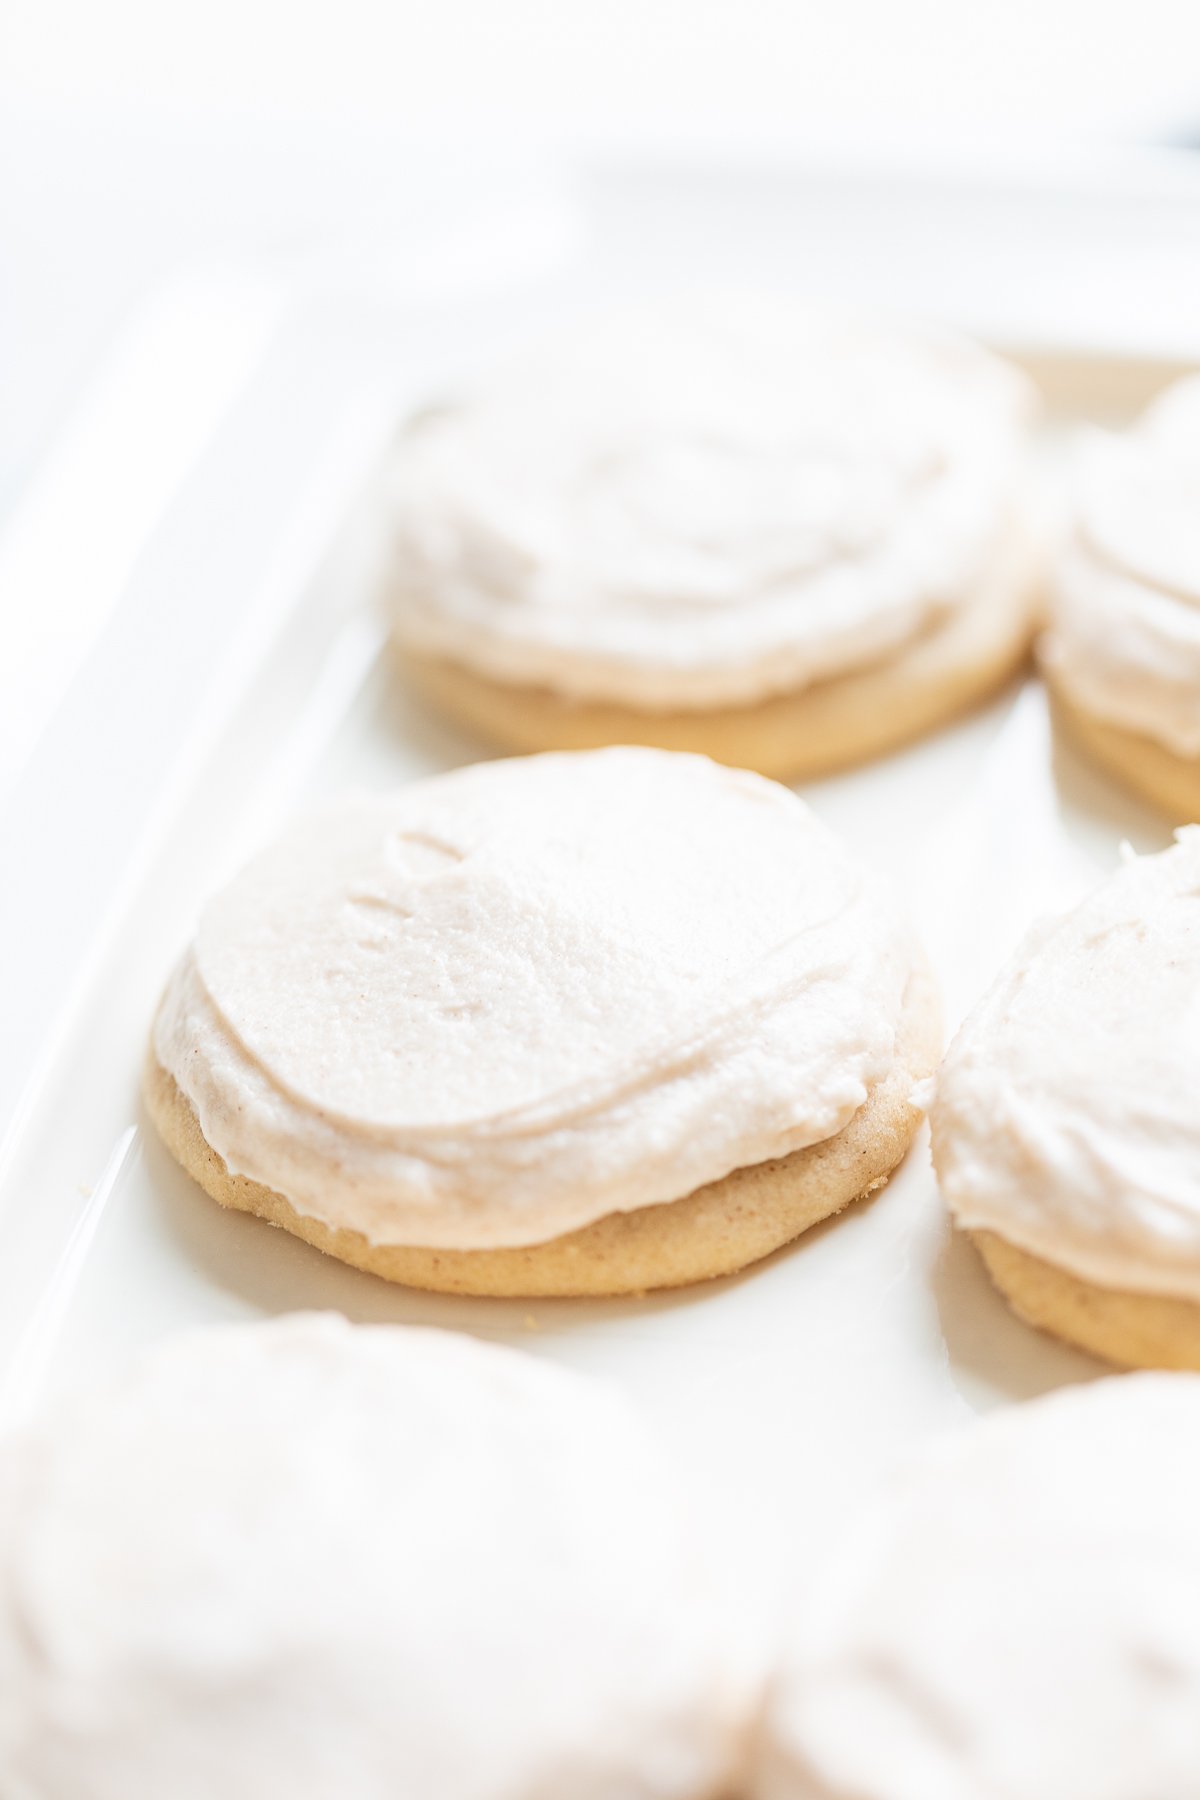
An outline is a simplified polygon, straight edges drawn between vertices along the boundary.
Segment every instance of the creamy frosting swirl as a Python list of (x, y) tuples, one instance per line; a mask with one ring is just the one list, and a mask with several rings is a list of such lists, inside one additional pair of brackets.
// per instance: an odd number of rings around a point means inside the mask
[(724, 1608), (698, 1562), (679, 1494), (646, 1430), (614, 1392), (548, 1364), (459, 1335), (394, 1327), (358, 1328), (327, 1314), (186, 1333), (105, 1387), (70, 1398), (0, 1445), (0, 1794), (19, 1800), (545, 1800), (552, 1794), (591, 1800), (707, 1800), (725, 1788), (750, 1684)]
[(1043, 659), (1069, 698), (1099, 719), (1152, 738), (1183, 757), (1200, 757), (1200, 376), (1176, 384), (1154, 403), (1134, 429), (1122, 436), (1094, 431), (1080, 444), (1075, 469), (1076, 502), (1071, 530), (1057, 562), (1051, 596), (1051, 624), (1040, 649)]
[(479, 765), (346, 805), (296, 828), (207, 904), (193, 945), (170, 982), (155, 1028), (156, 1054), (196, 1109), (204, 1135), (232, 1169), (278, 1190), (300, 1211), (382, 1243), (473, 1248), (543, 1242), (607, 1214), (674, 1199), (732, 1171), (838, 1133), (889, 1069), (914, 948), (886, 899), (795, 796), (773, 783), (696, 758), (649, 750), (616, 749)]
[(1200, 1039), (1200, 827), (1187, 827), (1169, 851), (1129, 862), (1075, 910), (1037, 927), (961, 1028), (939, 1073), (931, 1118), (934, 1160), (947, 1204), (963, 1226), (989, 1229), (1085, 1279), (1119, 1289), (1200, 1300), (1200, 1123), (1193, 1079)]
[(1004, 1412), (936, 1447), (858, 1520), (825, 1570), (776, 1684), (755, 1800), (1192, 1800), (1200, 1767), (1200, 1527), (1194, 1502), (1200, 1478), (1200, 1379), (1192, 1375), (1126, 1375)]
[(1031, 390), (1021, 375), (968, 342), (766, 302), (650, 309), (592, 322), (465, 397), (421, 416), (406, 433), (392, 476), (393, 616), (400, 643), (502, 680), (650, 710), (743, 703), (884, 659), (973, 598), (1001, 536), (1012, 528)]

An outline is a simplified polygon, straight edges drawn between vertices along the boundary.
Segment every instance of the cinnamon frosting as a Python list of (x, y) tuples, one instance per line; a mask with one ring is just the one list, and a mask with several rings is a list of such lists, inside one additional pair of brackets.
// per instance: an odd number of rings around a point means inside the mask
[(1158, 1374), (1125, 1376), (1059, 1394), (990, 1418), (930, 1453), (858, 1521), (827, 1568), (774, 1691), (756, 1800), (1193, 1800), (1200, 1764), (1200, 1527), (1194, 1502), (1200, 1477), (1200, 1377)]
[(413, 423), (392, 471), (393, 617), (401, 645), (509, 683), (543, 685), (562, 695), (654, 711), (748, 703), (892, 656), (975, 596), (1018, 507), (1024, 432), (1032, 396), (1024, 377), (968, 342), (785, 304), (745, 301), (653, 307), (594, 321)]
[(697, 758), (650, 750), (618, 749), (487, 763), (420, 782), (393, 795), (358, 799), (297, 826), (209, 902), (155, 1022), (155, 1052), (196, 1110), (203, 1134), (231, 1169), (281, 1192), (298, 1211), (379, 1242), (467, 1249), (543, 1242), (606, 1215), (675, 1199), (742, 1166), (786, 1154), (839, 1133), (890, 1068), (915, 947), (887, 897), (795, 796), (774, 783)]
[(726, 1791), (748, 1694), (747, 1668), (692, 1547), (679, 1495), (646, 1431), (614, 1392), (537, 1360), (453, 1334), (391, 1327), (356, 1328), (329, 1314), (187, 1333), (100, 1390), (74, 1397), (0, 1443), (0, 1791), (7, 1800), (537, 1800), (568, 1794), (581, 1800), (707, 1800)]
[(1200, 1124), (1193, 1081), (1200, 1036), (1200, 827), (1187, 827), (1165, 853), (1131, 860), (1072, 912), (1037, 926), (959, 1031), (939, 1073), (931, 1119), (934, 1161), (947, 1203), (962, 1226), (987, 1229), (1082, 1278), (1107, 1287), (1200, 1300)]
[(1200, 376), (1175, 384), (1151, 406), (1136, 428), (1123, 435), (1094, 432), (1080, 444), (1075, 471), (1076, 500), (1072, 528), (1057, 563), (1051, 596), (1051, 624), (1041, 647), (1042, 658), (1070, 700), (1101, 720), (1149, 737), (1183, 757), (1200, 757)]

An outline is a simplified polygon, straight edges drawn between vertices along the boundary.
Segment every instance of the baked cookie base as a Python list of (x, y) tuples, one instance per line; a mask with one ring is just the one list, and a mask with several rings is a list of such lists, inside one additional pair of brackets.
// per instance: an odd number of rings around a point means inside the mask
[(513, 1249), (449, 1250), (374, 1244), (353, 1230), (334, 1228), (300, 1213), (278, 1192), (230, 1172), (203, 1135), (193, 1106), (151, 1050), (144, 1072), (144, 1097), (150, 1116), (169, 1151), (206, 1192), (222, 1206), (260, 1216), (342, 1261), (402, 1285), (442, 1292), (492, 1297), (613, 1296), (684, 1285), (735, 1272), (779, 1249), (814, 1224), (882, 1186), (909, 1146), (921, 1117), (908, 1101), (912, 1084), (931, 1073), (941, 1053), (940, 1009), (932, 977), (923, 968), (909, 980), (894, 1066), (840, 1134), (786, 1157), (741, 1169), (676, 1201), (608, 1217), (549, 1242)]
[(1007, 567), (997, 571), (986, 592), (891, 660), (744, 706), (662, 712), (570, 699), (543, 687), (510, 685), (449, 661), (400, 647), (401, 660), (414, 684), (451, 717), (508, 750), (523, 752), (629, 744), (705, 754), (719, 762), (787, 780), (811, 779), (865, 761), (912, 741), (974, 707), (1004, 685), (1026, 661), (1034, 629), (1035, 598), (1031, 577)]
[(970, 1232), (994, 1283), (1023, 1321), (1121, 1367), (1200, 1371), (1200, 1304), (1181, 1298), (1105, 1288), (1078, 1277), (989, 1231), (975, 1230)]
[(1178, 824), (1200, 821), (1200, 760), (1182, 757), (1151, 739), (1102, 720), (1073, 703), (1050, 674), (1045, 675), (1051, 693), (1055, 720), (1089, 757), (1129, 789)]

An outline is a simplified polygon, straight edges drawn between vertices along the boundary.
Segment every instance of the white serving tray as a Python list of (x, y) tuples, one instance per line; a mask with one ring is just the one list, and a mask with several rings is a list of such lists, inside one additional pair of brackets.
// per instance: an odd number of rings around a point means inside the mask
[[(742, 1276), (678, 1293), (610, 1302), (486, 1302), (419, 1295), (347, 1269), (253, 1219), (223, 1214), (178, 1169), (144, 1122), (137, 1091), (147, 1027), (160, 986), (206, 892), (283, 819), (321, 793), (391, 784), (488, 754), (405, 691), (390, 664), (376, 607), (378, 548), (373, 488), (394, 421), (451, 375), (570, 303), (672, 277), (727, 276), (732, 245), (739, 279), (784, 279), (851, 293), (870, 283), (870, 194), (894, 239), (897, 208), (907, 203), (949, 256), (957, 226), (930, 190), (858, 176), (857, 199), (807, 169), (723, 176), (658, 169), (639, 182), (629, 170), (594, 170), (524, 264), (488, 290), (475, 271), (431, 299), (309, 282), (291, 293), (261, 366), (154, 531), (59, 713), (0, 812), (0, 936), (7, 958), (0, 1078), (0, 1411), (16, 1418), (49, 1389), (103, 1369), (176, 1327), (309, 1308), (465, 1330), (608, 1376), (635, 1396), (679, 1455), (729, 1569), (767, 1605), (788, 1604), (813, 1569), (813, 1547), (912, 1445), (985, 1409), (1096, 1375), (1099, 1366), (1023, 1328), (994, 1294), (970, 1247), (947, 1231), (923, 1137), (884, 1192)], [(1122, 838), (1144, 851), (1166, 845), (1168, 829), (1052, 742), (1041, 690), (1031, 681), (948, 731), (865, 770), (808, 786), (810, 801), (861, 853), (895, 873), (941, 973), (952, 1024), (1038, 912), (1065, 903), (1114, 866)], [(1146, 343), (1112, 318), (1069, 341), (1055, 325), (1056, 282), (1039, 325), (1027, 283), (1005, 331), (994, 291), (939, 309), (1016, 347), (1045, 385), (1054, 419), (1128, 415), (1173, 372), (1190, 347), (1161, 323)], [(957, 198), (982, 233), (988, 204), (1012, 208), (1012, 194)], [(908, 278), (903, 298), (939, 311), (936, 258), (924, 293)], [(1130, 193), (1123, 228), (1144, 229), (1145, 197)], [(859, 236), (836, 263), (848, 211)], [(1066, 218), (1080, 197), (1067, 183), (1060, 200)], [(1177, 197), (1152, 188), (1166, 219)]]

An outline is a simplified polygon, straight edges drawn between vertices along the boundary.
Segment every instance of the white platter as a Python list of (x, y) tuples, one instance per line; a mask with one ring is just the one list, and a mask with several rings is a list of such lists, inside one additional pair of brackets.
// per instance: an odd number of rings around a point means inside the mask
[[(392, 423), (447, 377), (570, 303), (673, 276), (725, 275), (732, 245), (740, 278), (800, 281), (846, 218), (812, 172), (739, 177), (752, 208), (695, 171), (638, 183), (628, 171), (584, 183), (581, 200), (532, 235), (529, 261), (489, 290), (474, 271), (430, 296), (372, 295), (312, 283), (291, 295), (261, 368), (156, 526), (60, 711), (0, 812), (6, 995), (0, 1083), (0, 1406), (14, 1417), (54, 1386), (98, 1371), (178, 1326), (314, 1307), (470, 1331), (609, 1376), (635, 1396), (677, 1451), (728, 1565), (750, 1594), (780, 1605), (801, 1589), (828, 1531), (912, 1445), (983, 1410), (1098, 1374), (1098, 1366), (1024, 1329), (993, 1293), (971, 1249), (948, 1233), (922, 1138), (883, 1194), (741, 1277), (670, 1295), (607, 1303), (466, 1301), (409, 1293), (340, 1266), (255, 1220), (220, 1213), (176, 1167), (144, 1124), (137, 1091), (147, 1025), (160, 985), (205, 893), (262, 837), (319, 792), (394, 783), (488, 753), (426, 711), (390, 668), (376, 609), (373, 485)], [(1169, 831), (1053, 743), (1040, 690), (1032, 681), (939, 736), (863, 771), (809, 786), (807, 797), (862, 853), (894, 871), (939, 967), (952, 1023), (1038, 912), (1064, 903), (1115, 864), (1120, 840), (1162, 848)], [(1006, 331), (997, 299), (939, 308), (1018, 347), (1045, 384), (1055, 418), (1127, 414), (1160, 385), (1189, 347), (1165, 329), (1147, 344), (1095, 323), (1072, 345), (1048, 314), (1039, 338), (1026, 290)], [(869, 256), (860, 243), (825, 290), (861, 288)], [(902, 298), (939, 311), (934, 264), (924, 293), (907, 277)], [(955, 221), (924, 189), (917, 197), (950, 245)], [(876, 178), (876, 215), (895, 194)]]

